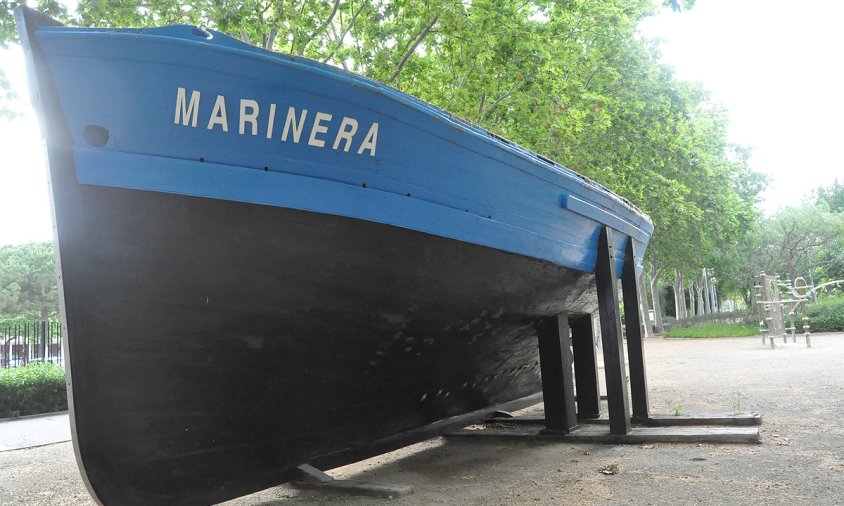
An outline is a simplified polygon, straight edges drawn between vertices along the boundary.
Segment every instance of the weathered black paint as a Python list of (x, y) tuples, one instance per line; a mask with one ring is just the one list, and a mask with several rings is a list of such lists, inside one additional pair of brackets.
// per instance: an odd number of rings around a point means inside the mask
[(599, 235), (595, 279), (597, 289), (606, 383), (611, 434), (626, 434), (630, 432), (631, 427), (624, 358), (622, 333), (615, 266), (615, 255), (612, 243), (612, 232), (609, 227), (603, 226)]
[(514, 255), (374, 223), (275, 208), (143, 192), (71, 185), (57, 190), (59, 207), (74, 192), (77, 211), (58, 213), (75, 412), (80, 446), (90, 479), (102, 499), (147, 502), (167, 497), (215, 500), (282, 482), (285, 470), (339, 449), (360, 446), (446, 418), (524, 397), (541, 390), (534, 321), (566, 309), (587, 310), (594, 306), (593, 276)]
[(600, 417), (600, 403), (599, 382), (596, 352), (592, 327), (591, 315), (570, 315), (569, 320), (572, 336), (572, 342), (576, 388), (577, 413), (578, 419), (594, 419)]
[(637, 422), (646, 422), (649, 418), (648, 400), (646, 374), (642, 336), (642, 328), (639, 309), (640, 302), (639, 295), (639, 288), (635, 271), (635, 246), (633, 241), (628, 241), (625, 249), (622, 276), (622, 291), (624, 302), (624, 312), (628, 357), (632, 410), (632, 419)]
[(577, 420), (573, 386), (571, 349), (569, 345), (569, 336), (568, 317), (565, 313), (541, 320), (537, 326), (540, 361), (542, 376), (542, 385), (546, 422), (546, 429), (553, 431), (568, 432), (578, 427)]

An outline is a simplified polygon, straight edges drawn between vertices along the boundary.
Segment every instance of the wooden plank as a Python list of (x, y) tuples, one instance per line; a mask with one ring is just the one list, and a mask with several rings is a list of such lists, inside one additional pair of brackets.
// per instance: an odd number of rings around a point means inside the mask
[(640, 318), (638, 280), (636, 274), (635, 263), (636, 255), (634, 239), (628, 238), (625, 250), (622, 274), (622, 288), (628, 357), (632, 411), (632, 421), (637, 422), (643, 422), (649, 419), (649, 413), (646, 374), (642, 336), (642, 323)]
[(502, 426), (533, 425), (545, 425), (545, 416), (519, 416), (510, 418), (496, 417), (490, 419), (485, 422), (488, 424), (497, 424)]
[(596, 418), (600, 416), (600, 405), (599, 382), (596, 351), (594, 340), (591, 315), (573, 315), (569, 317), (569, 324), (571, 329), (574, 367), (575, 373), (577, 415), (579, 419)]
[(753, 414), (737, 415), (721, 415), (717, 414), (705, 415), (678, 416), (668, 415), (652, 415), (647, 422), (647, 425), (654, 427), (679, 426), (710, 425), (739, 426), (752, 426), (761, 425), (761, 415), (754, 413)]
[(542, 321), (537, 326), (546, 427), (553, 431), (567, 432), (578, 427), (575, 405), (572, 372), (572, 360), (569, 342), (568, 315), (560, 314)]
[(755, 427), (634, 427), (629, 434), (612, 434), (605, 426), (595, 425), (582, 427), (567, 434), (551, 433), (528, 427), (509, 429), (463, 430), (446, 434), (450, 437), (511, 440), (513, 439), (538, 440), (557, 440), (568, 443), (611, 444), (683, 443), (711, 443), (730, 444), (759, 443), (759, 429)]
[(630, 412), (626, 381), (626, 376), (620, 315), (615, 264), (615, 256), (612, 239), (612, 230), (604, 225), (599, 234), (595, 272), (599, 307), (599, 316), (601, 328), (609, 418), (610, 418), (610, 429), (613, 434), (627, 434), (631, 431)]
[(583, 428), (563, 437), (566, 442), (598, 443), (603, 444), (632, 444), (667, 443), (759, 443), (759, 429), (754, 427), (637, 427), (632, 429), (630, 433), (625, 435), (613, 434), (600, 426), (593, 426), (589, 428)]
[[(652, 415), (645, 421), (630, 420), (632, 423), (655, 427), (684, 426), (704, 426), (708, 425), (729, 426), (756, 426), (761, 425), (761, 415), (754, 413), (741, 415), (708, 414), (700, 415), (682, 415), (678, 416), (666, 414), (660, 415)], [(505, 426), (532, 425), (541, 425), (545, 423), (544, 415), (524, 416), (505, 418), (501, 417), (493, 417), (486, 422)], [(606, 417), (578, 419), (579, 425), (608, 425), (610, 420)]]

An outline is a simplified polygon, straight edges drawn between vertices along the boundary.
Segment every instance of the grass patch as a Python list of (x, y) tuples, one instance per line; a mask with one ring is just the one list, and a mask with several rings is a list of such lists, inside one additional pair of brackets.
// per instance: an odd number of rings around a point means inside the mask
[(60, 366), (48, 363), (35, 363), (24, 366), (6, 369), (0, 369), (0, 418), (5, 418), (67, 410), (67, 401), (65, 374), (64, 369)]
[(697, 326), (672, 329), (665, 334), (665, 337), (674, 338), (700, 338), (723, 337), (742, 337), (759, 335), (759, 330), (757, 326), (740, 324), (728, 324), (714, 323)]

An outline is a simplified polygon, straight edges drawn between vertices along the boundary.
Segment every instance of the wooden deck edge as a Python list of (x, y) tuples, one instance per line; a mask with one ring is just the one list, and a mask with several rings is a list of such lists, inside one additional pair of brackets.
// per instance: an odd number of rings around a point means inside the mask
[(622, 444), (673, 443), (703, 443), (736, 444), (760, 443), (759, 429), (754, 427), (635, 427), (629, 434), (623, 435), (611, 434), (607, 431), (581, 428), (568, 434), (541, 432), (534, 430), (462, 430), (446, 434), (451, 437), (501, 439), (519, 439), (549, 441), (562, 441), (576, 443)]
[(759, 430), (755, 428), (733, 427), (648, 427), (646, 428), (634, 428), (628, 435), (615, 435), (608, 432), (597, 434), (593, 432), (576, 431), (563, 437), (566, 441), (577, 442), (607, 444), (637, 444), (660, 443), (704, 443), (727, 444), (754, 444), (760, 442)]
[[(682, 415), (678, 416), (665, 414), (659, 415), (652, 415), (647, 421), (641, 422), (634, 419), (633, 424), (651, 427), (696, 426), (761, 426), (762, 419), (761, 415), (756, 413), (733, 415), (712, 414), (702, 415)], [(546, 422), (543, 416), (527, 416), (525, 417), (514, 417), (510, 418), (496, 417), (489, 419), (486, 423), (496, 423), (518, 425), (542, 425)], [(605, 417), (591, 419), (578, 418), (578, 423), (582, 425), (605, 425), (609, 423), (609, 419)]]
[(646, 424), (651, 427), (681, 426), (711, 425), (726, 426), (756, 426), (761, 425), (762, 419), (761, 415), (756, 413), (736, 415), (720, 415), (716, 414), (706, 415), (675, 416), (671, 415), (652, 415), (649, 419)]

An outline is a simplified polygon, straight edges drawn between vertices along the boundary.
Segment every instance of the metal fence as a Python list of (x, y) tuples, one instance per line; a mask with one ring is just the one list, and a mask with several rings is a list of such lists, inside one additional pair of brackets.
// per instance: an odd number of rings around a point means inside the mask
[(42, 320), (30, 322), (0, 326), (0, 368), (7, 368), (27, 365), (34, 362), (48, 362), (63, 365), (61, 337), (61, 326), (59, 322)]

